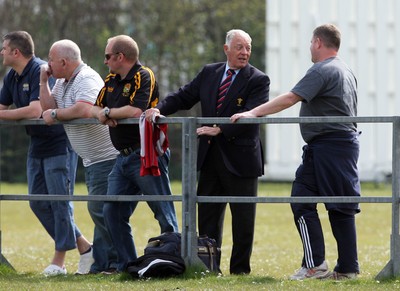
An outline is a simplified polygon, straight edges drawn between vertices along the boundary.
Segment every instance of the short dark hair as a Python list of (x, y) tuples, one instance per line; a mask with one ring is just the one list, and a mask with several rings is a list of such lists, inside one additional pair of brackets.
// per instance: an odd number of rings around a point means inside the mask
[(331, 24), (325, 24), (315, 28), (313, 34), (315, 38), (317, 38), (321, 39), (325, 46), (329, 48), (333, 48), (337, 50), (339, 50), (341, 41), (341, 34), (339, 30), (335, 25)]
[(3, 40), (9, 40), (9, 46), (13, 49), (18, 49), (24, 57), (29, 58), (33, 56), (34, 54), (34, 43), (31, 36), (28, 32), (24, 31), (13, 31), (3, 36)]
[(139, 49), (138, 45), (135, 40), (131, 37), (127, 35), (118, 35), (108, 39), (108, 43), (112, 41), (112, 47), (113, 53), (123, 53), (128, 60), (134, 61), (136, 62), (139, 58)]

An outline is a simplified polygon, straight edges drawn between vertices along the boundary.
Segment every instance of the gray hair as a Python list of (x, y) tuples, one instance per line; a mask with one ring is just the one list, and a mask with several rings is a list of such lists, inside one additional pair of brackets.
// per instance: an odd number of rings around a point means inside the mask
[(243, 37), (248, 39), (249, 43), (253, 42), (249, 34), (246, 32), (242, 30), (238, 29), (233, 29), (229, 31), (228, 31), (226, 35), (226, 39), (225, 44), (229, 46), (232, 40), (235, 36), (239, 35), (243, 36)]
[(58, 52), (59, 56), (59, 57), (64, 58), (68, 60), (75, 61), (81, 61), (81, 52), (79, 47), (76, 43), (72, 41), (67, 39), (63, 39), (56, 42), (52, 45), (52, 48), (56, 48)]

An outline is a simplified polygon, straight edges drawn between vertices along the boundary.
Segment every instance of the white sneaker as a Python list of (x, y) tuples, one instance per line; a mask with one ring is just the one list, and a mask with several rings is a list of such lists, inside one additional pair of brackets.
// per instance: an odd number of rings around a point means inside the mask
[(80, 261), (79, 259), (78, 270), (74, 273), (77, 275), (84, 275), (89, 273), (90, 271), (91, 266), (94, 262), (93, 255), (93, 246), (90, 251), (90, 252), (80, 255)]
[(312, 268), (307, 268), (303, 267), (296, 271), (296, 273), (291, 276), (290, 279), (293, 280), (315, 279), (323, 279), (328, 277), (332, 274), (331, 273), (328, 268), (326, 261), (325, 260), (322, 264), (316, 267)]
[(291, 280), (302, 280), (305, 276), (308, 270), (307, 268), (303, 267), (302, 267), (296, 271), (296, 273), (291, 276), (290, 277)]
[(49, 266), (45, 268), (45, 269), (42, 273), (43, 275), (48, 276), (66, 275), (67, 273), (65, 266), (61, 267), (58, 266), (53, 264), (50, 264)]

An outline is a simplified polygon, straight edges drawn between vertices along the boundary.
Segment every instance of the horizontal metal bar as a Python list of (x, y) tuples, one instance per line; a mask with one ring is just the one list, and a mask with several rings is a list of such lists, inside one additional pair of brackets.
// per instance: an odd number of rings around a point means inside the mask
[[(239, 119), (236, 123), (245, 124), (276, 124), (299, 123), (393, 123), (396, 119), (400, 117), (396, 116), (369, 116), (363, 117), (333, 116), (325, 117), (267, 117), (249, 118)], [(231, 123), (230, 118), (222, 118), (209, 117), (205, 118), (197, 118), (197, 123), (204, 124), (220, 124)]]
[[(265, 117), (238, 119), (237, 124), (274, 124), (307, 123), (393, 123), (396, 119), (400, 118), (400, 116), (359, 116), (355, 117), (341, 116), (326, 116), (322, 117)], [(42, 125), (46, 123), (41, 119), (24, 119), (15, 121), (11, 120), (0, 120), (0, 125)], [(230, 118), (226, 117), (216, 118), (218, 117), (197, 117), (196, 120), (197, 124), (227, 124), (231, 123)], [(98, 120), (94, 118), (84, 118), (82, 119), (78, 119), (67, 121), (57, 121), (58, 123), (69, 124), (99, 124)], [(188, 117), (164, 117), (157, 120), (160, 124), (168, 123), (182, 123)], [(118, 123), (123, 124), (139, 124), (139, 118), (130, 118), (118, 120)]]
[(241, 203), (393, 203), (393, 198), (388, 196), (384, 197), (244, 197), (246, 196), (238, 197), (216, 196), (197, 196), (197, 202), (210, 203), (220, 202)]
[(178, 195), (45, 195), (40, 194), (28, 195), (2, 194), (0, 197), (0, 201), (64, 201), (110, 201), (114, 202), (127, 201), (182, 201), (182, 196)]
[[(382, 197), (259, 197), (237, 196), (197, 196), (196, 200), (197, 202), (210, 203), (227, 202), (232, 203), (393, 203), (393, 197), (386, 196)], [(125, 201), (182, 201), (182, 195), (174, 195), (170, 196), (164, 195), (105, 195), (101, 196), (93, 195), (41, 195), (37, 194), (33, 195), (13, 194), (2, 194), (0, 197), (0, 201), (39, 201), (37, 200), (49, 201), (116, 201), (120, 202)]]

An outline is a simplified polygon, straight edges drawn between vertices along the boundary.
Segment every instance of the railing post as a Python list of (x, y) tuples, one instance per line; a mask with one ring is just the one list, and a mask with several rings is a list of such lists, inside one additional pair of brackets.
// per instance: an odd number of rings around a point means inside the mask
[(197, 254), (197, 243), (196, 220), (196, 201), (197, 197), (196, 192), (197, 171), (196, 167), (197, 161), (197, 151), (196, 118), (185, 118), (183, 123), (182, 136), (183, 136), (182, 143), (183, 164), (182, 169), (182, 250), (181, 252), (187, 266), (192, 266), (201, 262)]
[(400, 117), (393, 117), (392, 142), (392, 231), (390, 241), (390, 260), (382, 270), (382, 271), (377, 274), (376, 279), (384, 279), (394, 277), (400, 275), (400, 235), (399, 231), (400, 215), (399, 207), (400, 189)]
[(14, 268), (7, 259), (3, 256), (1, 246), (1, 229), (0, 231), (0, 264), (5, 265), (14, 270), (15, 270)]
[[(1, 198), (0, 200), (0, 264), (2, 264), (7, 266), (13, 269), (14, 269), (13, 267), (3, 255), (2, 250), (2, 238), (1, 221)], [(2, 152), (1, 149), (1, 134), (0, 136), (0, 156)], [(1, 183), (1, 169), (0, 167), (0, 185)]]

